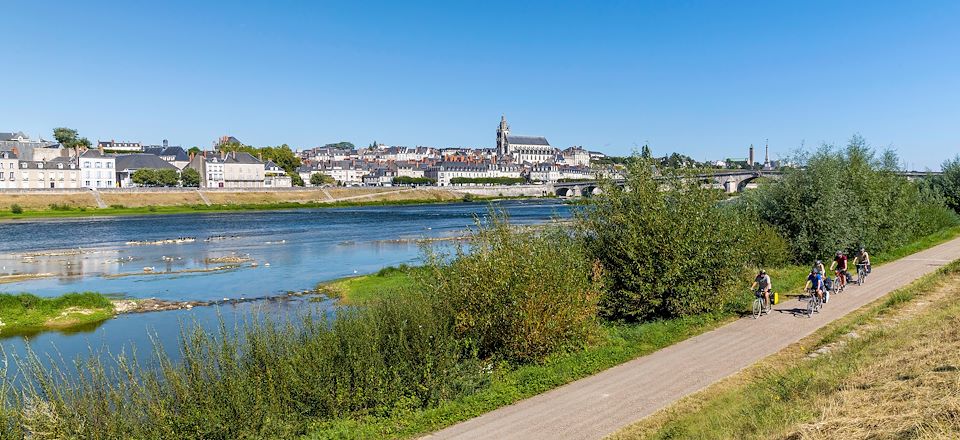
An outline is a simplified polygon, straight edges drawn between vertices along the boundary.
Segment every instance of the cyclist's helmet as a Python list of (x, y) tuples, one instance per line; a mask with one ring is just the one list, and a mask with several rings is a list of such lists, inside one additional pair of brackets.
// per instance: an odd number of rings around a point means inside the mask
[(818, 260), (820, 259), (816, 260), (816, 265), (818, 266), (822, 264), (822, 260)]
[(859, 251), (860, 253), (864, 253), (865, 252), (865, 248), (863, 247), (861, 247)]
[(842, 251), (837, 251), (836, 256), (839, 257), (843, 255)]
[(762, 268), (759, 272), (760, 275), (765, 275), (766, 273), (767, 272), (763, 269)]

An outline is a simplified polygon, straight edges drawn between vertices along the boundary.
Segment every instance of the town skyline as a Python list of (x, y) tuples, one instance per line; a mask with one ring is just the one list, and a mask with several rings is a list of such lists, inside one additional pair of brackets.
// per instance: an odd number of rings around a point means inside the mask
[[(55, 4), (14, 0), (3, 7), (10, 19), (0, 46), (19, 66), (0, 72), (9, 105), (0, 109), (0, 130), (21, 130), (33, 137), (56, 126), (74, 127), (87, 136), (204, 146), (225, 133), (251, 144), (304, 146), (346, 140), (362, 145), (374, 140), (395, 145), (490, 146), (489, 120), (505, 113), (519, 133), (542, 133), (558, 146), (578, 145), (622, 156), (649, 142), (655, 152), (682, 152), (700, 160), (726, 156), (768, 139), (775, 157), (802, 145), (812, 148), (824, 142), (840, 145), (858, 132), (875, 148), (896, 148), (914, 169), (936, 169), (960, 147), (954, 122), (960, 116), (957, 47), (960, 4), (931, 1), (918, 6), (882, 1), (865, 10), (860, 5), (810, 1), (801, 7), (769, 4), (632, 4), (578, 5), (489, 3), (481, 5), (308, 3), (291, 5), (166, 2), (157, 5)], [(77, 31), (79, 22), (93, 25)]]

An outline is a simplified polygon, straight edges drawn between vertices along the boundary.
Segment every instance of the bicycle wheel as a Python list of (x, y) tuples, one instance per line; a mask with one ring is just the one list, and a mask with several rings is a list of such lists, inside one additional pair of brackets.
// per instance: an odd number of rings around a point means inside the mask
[(763, 308), (763, 300), (764, 299), (757, 297), (753, 303), (753, 318), (756, 319), (762, 314)]
[(813, 314), (817, 306), (816, 294), (813, 294), (808, 302), (807, 309), (807, 315), (812, 318), (812, 314)]
[(857, 282), (858, 286), (862, 285), (864, 281), (866, 275), (865, 270), (862, 266), (858, 270), (858, 278)]

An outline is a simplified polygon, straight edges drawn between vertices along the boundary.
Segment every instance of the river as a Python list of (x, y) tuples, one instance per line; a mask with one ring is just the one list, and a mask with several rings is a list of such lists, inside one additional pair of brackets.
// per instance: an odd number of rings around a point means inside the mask
[[(271, 295), (312, 289), (318, 283), (356, 274), (372, 273), (388, 265), (417, 264), (421, 258), (420, 239), (456, 238), (488, 212), (490, 205), (483, 203), (438, 204), (339, 208), (72, 219), (0, 223), (0, 275), (21, 274), (44, 274), (43, 278), (0, 284), (0, 293), (28, 292), (41, 296), (54, 296), (69, 292), (94, 291), (121, 297), (178, 300), (218, 300)], [(128, 351), (133, 347), (148, 353), (152, 338), (168, 348), (176, 343), (182, 323), (196, 323), (211, 329), (222, 319), (229, 325), (256, 312), (283, 316), (313, 307), (328, 313), (336, 307), (335, 301), (309, 302), (299, 297), (290, 300), (249, 302), (231, 306), (124, 315), (87, 328), (63, 332), (45, 332), (25, 337), (10, 337), (0, 340), (7, 354), (23, 355), (28, 347), (42, 357), (55, 354), (67, 359), (88, 354)], [(571, 215), (569, 207), (555, 200), (498, 201), (514, 224), (534, 224)], [(190, 236), (194, 241), (156, 244), (160, 241)]]

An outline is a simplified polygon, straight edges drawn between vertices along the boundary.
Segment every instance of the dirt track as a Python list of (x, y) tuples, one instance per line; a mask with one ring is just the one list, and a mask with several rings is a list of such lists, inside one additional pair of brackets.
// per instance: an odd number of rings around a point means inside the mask
[(805, 337), (817, 329), (898, 288), (960, 257), (960, 238), (876, 268), (863, 286), (851, 286), (843, 293), (831, 299), (822, 312), (810, 318), (799, 315), (807, 303), (789, 298), (774, 308), (774, 312), (757, 320), (745, 318), (597, 374), (453, 426), (428, 436), (432, 439), (599, 439), (721, 379), (731, 375)]

